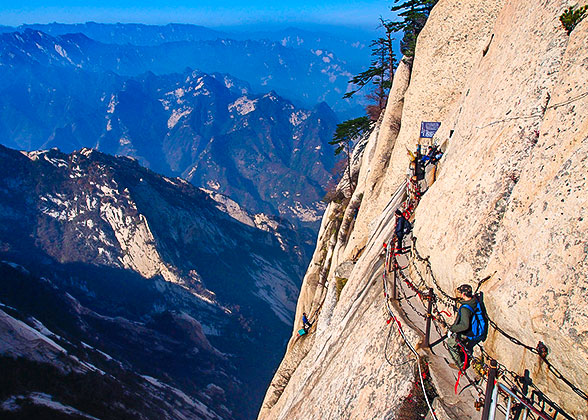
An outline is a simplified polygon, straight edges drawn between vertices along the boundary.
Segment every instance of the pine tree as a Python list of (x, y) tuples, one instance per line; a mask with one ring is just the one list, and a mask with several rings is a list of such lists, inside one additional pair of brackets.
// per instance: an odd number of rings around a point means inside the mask
[(387, 96), (391, 86), (394, 72), (397, 63), (393, 48), (393, 40), (392, 36), (395, 27), (387, 21), (381, 19), (381, 27), (385, 29), (385, 34), (381, 37), (372, 41), (371, 46), (373, 59), (369, 68), (355, 76), (348, 83), (355, 85), (356, 89), (346, 93), (342, 98), (349, 98), (362, 89), (371, 82), (374, 86), (374, 90), (365, 96), (375, 103), (367, 107), (367, 112), (372, 120), (376, 120), (386, 105)]
[[(414, 56), (417, 38), (419, 34), (426, 22), (432, 9), (438, 0), (404, 0), (401, 4), (391, 7), (391, 10), (395, 12), (399, 11), (398, 16), (401, 20), (392, 24), (396, 30), (404, 32), (400, 45), (402, 54), (409, 59)], [(395, 3), (399, 3), (402, 0), (394, 0)]]
[(352, 191), (356, 188), (355, 187), (351, 175), (351, 154), (353, 147), (353, 143), (359, 139), (363, 135), (367, 134), (371, 128), (371, 122), (367, 116), (363, 116), (355, 119), (348, 120), (342, 123), (338, 124), (332, 140), (328, 143), (332, 145), (338, 145), (335, 151), (335, 155), (338, 155), (344, 151), (346, 155), (347, 164), (346, 173), (347, 171), (349, 185)]
[(380, 21), (381, 25), (385, 30), (384, 36), (379, 38), (372, 43), (374, 54), (379, 54), (379, 62), (382, 68), (381, 75), (374, 80), (375, 88), (373, 92), (367, 95), (367, 98), (374, 101), (374, 104), (368, 106), (366, 109), (368, 115), (372, 121), (376, 121), (384, 108), (385, 110), (388, 95), (392, 85), (394, 74), (397, 64), (397, 62), (393, 47), (394, 38), (392, 37), (395, 27), (386, 21), (381, 18)]

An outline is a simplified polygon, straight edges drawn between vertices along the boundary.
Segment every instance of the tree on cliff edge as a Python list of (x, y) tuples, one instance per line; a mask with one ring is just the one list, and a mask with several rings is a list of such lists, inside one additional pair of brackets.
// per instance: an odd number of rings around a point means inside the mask
[(354, 119), (348, 120), (340, 124), (338, 124), (333, 138), (328, 144), (337, 145), (335, 152), (335, 156), (344, 151), (346, 155), (347, 166), (346, 171), (351, 192), (355, 189), (351, 174), (351, 156), (353, 148), (353, 143), (357, 141), (361, 136), (367, 134), (371, 129), (371, 124), (370, 119), (366, 116), (356, 118)]
[(372, 121), (377, 120), (381, 112), (385, 107), (389, 91), (391, 87), (394, 73), (397, 63), (396, 56), (393, 49), (393, 36), (394, 29), (387, 20), (380, 19), (381, 25), (385, 31), (384, 35), (375, 40), (370, 44), (373, 59), (368, 69), (353, 77), (348, 83), (354, 85), (355, 89), (346, 93), (343, 98), (349, 98), (362, 89), (371, 82), (373, 83), (373, 90), (365, 97), (373, 102), (366, 107), (366, 112)]
[[(404, 34), (400, 44), (400, 49), (403, 55), (409, 59), (413, 57), (415, 51), (417, 39), (427, 20), (433, 7), (435, 6), (438, 0), (404, 0), (401, 4), (391, 7), (392, 12), (399, 12), (398, 16), (401, 20), (397, 22), (388, 22), (395, 31), (400, 31)], [(398, 3), (402, 0), (394, 0), (394, 3)]]

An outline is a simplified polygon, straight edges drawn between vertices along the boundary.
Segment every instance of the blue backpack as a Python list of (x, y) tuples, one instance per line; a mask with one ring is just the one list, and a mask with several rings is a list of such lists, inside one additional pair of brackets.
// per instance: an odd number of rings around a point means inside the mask
[(465, 307), (469, 309), (472, 313), (471, 328), (471, 333), (467, 334), (467, 338), (471, 341), (479, 342), (483, 341), (487, 338), (488, 332), (488, 320), (484, 304), (483, 305), (482, 294), (476, 296), (476, 304), (475, 309), (469, 305), (465, 304), (460, 307), (460, 317), (461, 315), (461, 308)]

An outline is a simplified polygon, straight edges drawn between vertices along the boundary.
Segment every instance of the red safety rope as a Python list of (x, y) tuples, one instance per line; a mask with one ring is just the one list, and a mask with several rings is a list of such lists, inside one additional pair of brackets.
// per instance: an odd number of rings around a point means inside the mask
[(455, 394), (459, 394), (457, 392), (460, 380), (463, 373), (466, 370), (468, 361), (468, 357), (467, 353), (465, 349), (461, 343), (457, 342), (458, 345), (462, 351), (464, 355), (464, 363), (458, 374), (457, 380), (455, 384), (454, 390)]

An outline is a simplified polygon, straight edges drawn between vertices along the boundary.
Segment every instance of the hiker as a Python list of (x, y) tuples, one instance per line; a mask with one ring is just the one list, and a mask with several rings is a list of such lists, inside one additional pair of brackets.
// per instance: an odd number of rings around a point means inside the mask
[(398, 209), (394, 212), (397, 218), (395, 230), (395, 234), (397, 238), (396, 253), (401, 253), (403, 249), (403, 239), (405, 234), (409, 233), (412, 227), (411, 223), (406, 219), (401, 211)]
[(310, 329), (312, 325), (309, 321), (305, 312), (303, 312), (302, 319), (303, 324), (303, 328), (306, 330)]
[(413, 163), (414, 161), (413, 173), (415, 177), (416, 175), (416, 180), (419, 181), (423, 180), (425, 177), (425, 165), (422, 159), (423, 156), (421, 150), (421, 145), (417, 143), (417, 148), (414, 156)]
[(429, 163), (432, 158), (433, 150), (433, 146), (428, 146), (428, 152), (421, 157), (421, 163), (426, 166)]
[(481, 294), (477, 296), (473, 294), (472, 287), (468, 284), (464, 284), (458, 287), (456, 296), (460, 303), (456, 319), (453, 325), (450, 326), (447, 333), (447, 342), (451, 355), (458, 366), (449, 365), (462, 369), (467, 369), (473, 354), (473, 349), (475, 345), (485, 340), (487, 335), (488, 325), (486, 313)]
[(440, 151), (436, 145), (435, 147), (431, 153), (431, 157), (430, 161), (432, 164), (436, 164), (441, 158), (443, 156), (443, 152), (441, 150)]
[(414, 175), (416, 179), (416, 181), (421, 181), (425, 179), (425, 173), (426, 175), (425, 168), (425, 163), (421, 160), (423, 159), (419, 159), (419, 160), (415, 162)]

